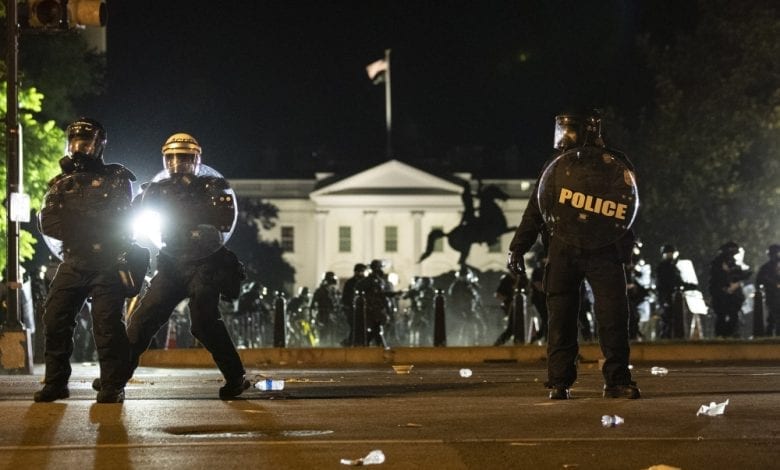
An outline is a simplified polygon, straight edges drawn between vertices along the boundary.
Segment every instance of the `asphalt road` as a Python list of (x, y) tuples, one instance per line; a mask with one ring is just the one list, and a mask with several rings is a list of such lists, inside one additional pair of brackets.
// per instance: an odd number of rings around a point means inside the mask
[[(546, 398), (544, 364), (498, 364), (470, 365), (471, 377), (461, 377), (458, 365), (417, 366), (408, 374), (397, 374), (389, 365), (367, 367), (250, 369), (253, 382), (267, 376), (286, 380), (285, 390), (276, 393), (250, 389), (241, 400), (222, 402), (216, 396), (222, 379), (215, 369), (140, 369), (127, 389), (127, 401), (116, 405), (96, 404), (90, 384), (98, 369), (95, 365), (77, 365), (71, 381), (71, 398), (50, 404), (33, 404), (32, 394), (40, 385), (42, 368), (32, 376), (0, 375), (0, 468), (17, 469), (69, 468), (128, 469), (164, 468), (199, 469), (347, 469), (340, 459), (357, 459), (380, 449), (386, 458), (376, 469), (646, 469), (660, 464), (683, 469), (780, 469), (780, 368), (773, 364), (669, 364), (667, 377), (652, 376), (649, 367), (665, 364), (635, 364), (634, 375), (643, 392), (642, 400), (601, 399), (601, 378), (597, 363), (582, 364), (572, 401), (551, 401)], [(701, 405), (730, 400), (723, 416), (696, 416)], [(612, 429), (601, 426), (601, 415), (619, 415), (626, 422)]]

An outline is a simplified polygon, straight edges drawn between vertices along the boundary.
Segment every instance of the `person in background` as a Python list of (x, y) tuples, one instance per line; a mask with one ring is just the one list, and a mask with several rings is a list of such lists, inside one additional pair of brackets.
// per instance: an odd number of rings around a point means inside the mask
[(765, 336), (777, 336), (780, 330), (780, 244), (773, 244), (768, 247), (767, 254), (768, 258), (767, 262), (760, 267), (756, 277), (756, 286), (763, 286), (766, 306), (767, 310), (766, 321), (764, 332)]
[(362, 263), (356, 263), (353, 269), (353, 276), (345, 282), (340, 301), (342, 309), (347, 322), (349, 330), (347, 338), (342, 340), (341, 345), (347, 347), (354, 346), (354, 331), (355, 321), (354, 302), (359, 284), (366, 276), (367, 266)]
[(728, 241), (720, 247), (718, 253), (711, 263), (709, 289), (712, 300), (712, 306), (715, 316), (715, 336), (727, 338), (739, 337), (740, 312), (746, 296), (743, 291), (743, 282), (752, 275), (749, 266), (743, 263), (744, 249), (733, 241)]

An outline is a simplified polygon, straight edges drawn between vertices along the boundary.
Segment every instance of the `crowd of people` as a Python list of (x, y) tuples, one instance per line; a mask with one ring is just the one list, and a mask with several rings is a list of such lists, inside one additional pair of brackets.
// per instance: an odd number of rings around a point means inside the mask
[[(327, 272), (313, 291), (304, 286), (291, 298), (269, 293), (258, 281), (246, 280), (242, 263), (224, 245), (236, 222), (235, 196), (224, 178), (201, 162), (201, 147), (190, 134), (173, 134), (162, 147), (164, 170), (133, 197), (134, 174), (122, 165), (103, 163), (106, 132), (98, 122), (84, 117), (68, 126), (68, 154), (60, 160), (62, 172), (50, 182), (38, 224), (48, 246), (62, 260), (55, 269), (35, 279), (39, 288), (22, 298), (23, 320), (32, 331), (35, 327), (34, 311), (43, 308), (45, 379), (33, 400), (45, 403), (69, 397), (70, 360), (96, 356), (101, 374), (93, 383), (99, 404), (123, 402), (125, 385), (136, 369), (140, 356), (148, 347), (205, 346), (226, 380), (218, 395), (225, 400), (238, 396), (249, 387), (237, 348), (273, 347), (433, 346), (436, 328), (446, 328), (447, 344), (467, 346), (530, 342), (547, 343), (550, 399), (568, 399), (575, 377), (579, 341), (599, 341), (604, 358), (604, 397), (637, 399), (641, 394), (629, 371), (630, 341), (704, 337), (777, 336), (780, 311), (780, 244), (769, 245), (766, 262), (755, 272), (744, 263), (744, 249), (732, 240), (721, 245), (711, 262), (707, 288), (708, 306), (691, 260), (682, 259), (674, 244), (665, 244), (654, 267), (643, 257), (642, 244), (631, 229), (638, 205), (632, 164), (623, 154), (605, 145), (597, 112), (556, 116), (555, 154), (544, 169), (510, 245), (507, 272), (491, 286), (494, 301), (484, 301), (478, 274), (464, 263), (448, 277), (415, 276), (407, 289), (396, 289), (382, 260), (354, 264), (353, 275), (342, 284), (333, 272)], [(156, 270), (149, 278), (150, 251), (136, 244), (127, 217), (147, 209), (165, 211), (170, 219), (160, 224)], [(745, 328), (745, 317), (753, 312), (751, 328)], [(530, 277), (525, 270), (528, 257), (533, 265)]]

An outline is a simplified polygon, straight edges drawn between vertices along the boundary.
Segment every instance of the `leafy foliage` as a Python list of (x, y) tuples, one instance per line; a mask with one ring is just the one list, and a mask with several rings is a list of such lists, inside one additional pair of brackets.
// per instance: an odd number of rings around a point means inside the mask
[(702, 272), (724, 242), (732, 239), (744, 247), (753, 266), (761, 262), (766, 247), (777, 239), (780, 228), (780, 73), (777, 60), (780, 55), (780, 18), (777, 5), (768, 1), (754, 0), (739, 2), (701, 0), (699, 4), (699, 20), (694, 31), (676, 38), (672, 46), (645, 45), (650, 66), (656, 77), (656, 100), (651, 114), (641, 125), (632, 157), (637, 167), (641, 202), (639, 232), (647, 246), (658, 248), (665, 242), (677, 245), (683, 257), (691, 257)]
[[(64, 132), (51, 121), (42, 123), (36, 120), (33, 113), (40, 112), (43, 102), (43, 95), (34, 89), (24, 88), (19, 90), (19, 122), (22, 128), (23, 150), (23, 190), (31, 197), (31, 205), (34, 210), (39, 209), (48, 187), (48, 181), (59, 172), (58, 160), (63, 152), (65, 140)], [(29, 224), (22, 224), (19, 253), (23, 259), (31, 259), (35, 250), (35, 240), (31, 233), (33, 221)], [(0, 266), (5, 266), (7, 253), (7, 239), (6, 208), (4, 205), (0, 210)], [(4, 81), (0, 88), (0, 110), (5, 117), (7, 109), (7, 85)], [(7, 182), (7, 164), (5, 157), (0, 164), (0, 184), (5, 189)], [(6, 132), (6, 123), (4, 118), (0, 126), (4, 136)], [(6, 139), (2, 141), (3, 155), (7, 155), (6, 148)]]
[(263, 230), (268, 230), (274, 227), (278, 216), (278, 208), (269, 202), (247, 199), (241, 199), (239, 203), (239, 217), (234, 233), (229, 242), (229, 248), (235, 252), (246, 267), (249, 280), (258, 282), (272, 291), (285, 291), (287, 287), (295, 282), (295, 270), (283, 257), (284, 251), (278, 241), (267, 241), (262, 239), (261, 234)]

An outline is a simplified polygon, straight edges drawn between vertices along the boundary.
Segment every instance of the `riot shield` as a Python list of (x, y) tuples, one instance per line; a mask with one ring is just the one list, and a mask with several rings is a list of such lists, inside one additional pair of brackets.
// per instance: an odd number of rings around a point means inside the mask
[(227, 243), (234, 231), (238, 213), (235, 193), (225, 178), (211, 167), (201, 164), (197, 175), (185, 174), (170, 174), (166, 169), (158, 173), (140, 196), (138, 207), (138, 216), (134, 224), (139, 243), (150, 243), (162, 253), (181, 261), (191, 261), (209, 256)]
[(622, 237), (634, 223), (639, 204), (635, 177), (625, 161), (604, 148), (589, 146), (569, 150), (559, 155), (545, 168), (540, 179), (537, 196), (540, 210), (551, 235), (579, 248), (594, 249), (609, 245)]
[(108, 238), (114, 237), (131, 239), (130, 214), (130, 190), (126, 187), (126, 182), (87, 172), (77, 172), (59, 177), (44, 196), (43, 206), (38, 214), (38, 227), (45, 243), (50, 250), (59, 260), (63, 260), (63, 241), (72, 245), (90, 243), (94, 234), (99, 233)]

